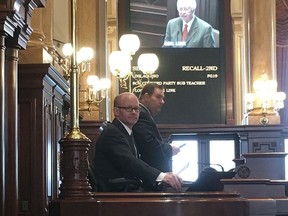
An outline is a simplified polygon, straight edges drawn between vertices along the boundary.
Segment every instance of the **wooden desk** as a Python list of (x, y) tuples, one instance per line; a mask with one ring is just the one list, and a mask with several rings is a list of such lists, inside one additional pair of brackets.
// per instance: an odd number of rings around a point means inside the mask
[(246, 199), (241, 197), (238, 193), (230, 192), (190, 192), (188, 193), (94, 193), (92, 200), (55, 200), (50, 203), (49, 214), (51, 216), (109, 216), (158, 216), (162, 215), (169, 216), (240, 216), (244, 216), (248, 215), (248, 203)]

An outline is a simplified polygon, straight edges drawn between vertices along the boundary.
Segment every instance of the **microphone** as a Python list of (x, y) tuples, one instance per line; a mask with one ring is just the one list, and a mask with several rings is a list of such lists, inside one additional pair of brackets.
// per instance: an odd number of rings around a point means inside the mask
[(182, 41), (181, 36), (180, 34), (180, 42), (179, 40), (179, 36), (180, 32), (178, 29), (177, 34), (177, 36), (176, 41), (174, 45), (174, 47), (179, 48), (187, 47), (186, 46), (186, 42), (184, 41)]
[(223, 166), (220, 164), (206, 163), (199, 163), (197, 164), (207, 165), (211, 166), (209, 165), (219, 166), (221, 168), (222, 172), (225, 172)]
[(177, 32), (176, 45), (177, 47), (178, 43), (178, 37), (180, 33), (179, 29)]

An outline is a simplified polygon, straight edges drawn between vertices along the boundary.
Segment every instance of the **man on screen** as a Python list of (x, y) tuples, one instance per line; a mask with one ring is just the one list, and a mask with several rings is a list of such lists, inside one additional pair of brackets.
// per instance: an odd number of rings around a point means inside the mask
[(215, 43), (212, 26), (206, 22), (202, 20), (195, 15), (196, 6), (196, 0), (177, 0), (177, 8), (179, 15), (179, 17), (169, 20), (168, 25), (167, 23), (165, 38), (163, 47), (180, 47), (211, 48), (215, 47)]

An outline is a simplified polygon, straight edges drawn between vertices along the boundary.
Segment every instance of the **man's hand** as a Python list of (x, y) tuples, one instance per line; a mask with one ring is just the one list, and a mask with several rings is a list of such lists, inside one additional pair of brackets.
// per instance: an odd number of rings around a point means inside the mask
[(180, 148), (176, 146), (171, 145), (172, 149), (172, 154), (173, 156), (178, 154), (180, 152)]
[(161, 181), (169, 185), (179, 192), (181, 192), (182, 183), (182, 179), (177, 175), (170, 172), (168, 174), (167, 172), (163, 180)]

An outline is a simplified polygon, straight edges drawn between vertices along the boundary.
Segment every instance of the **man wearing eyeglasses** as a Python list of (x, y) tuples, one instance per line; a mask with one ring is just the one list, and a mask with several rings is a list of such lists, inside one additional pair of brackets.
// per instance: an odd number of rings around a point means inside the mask
[(137, 178), (142, 180), (145, 187), (146, 188), (152, 189), (156, 182), (164, 182), (179, 191), (181, 191), (182, 179), (176, 175), (171, 173), (164, 173), (157, 169), (152, 167), (140, 159), (137, 147), (133, 139), (132, 132), (132, 128), (138, 120), (140, 108), (138, 98), (132, 93), (125, 92), (117, 96), (114, 101), (114, 114), (115, 118), (110, 125), (109, 123), (101, 133), (96, 143), (95, 158), (93, 163), (96, 179), (98, 183), (98, 191), (111, 192), (119, 190), (109, 183), (110, 179), (123, 178)]
[(179, 147), (173, 146), (163, 141), (159, 131), (153, 118), (157, 114), (161, 111), (161, 109), (164, 104), (164, 94), (163, 87), (155, 83), (147, 83), (143, 88), (140, 94), (140, 114), (138, 122), (134, 125), (133, 129), (134, 137), (141, 155), (141, 159), (150, 165), (164, 172), (172, 171), (172, 156), (177, 154), (180, 150)]
[(165, 36), (164, 43), (163, 47), (179, 47), (208, 48), (215, 47), (215, 43), (214, 39), (212, 26), (206, 22), (195, 15), (196, 6), (196, 0), (177, 0), (177, 8), (179, 17), (169, 20), (169, 21), (166, 27), (166, 31)]

